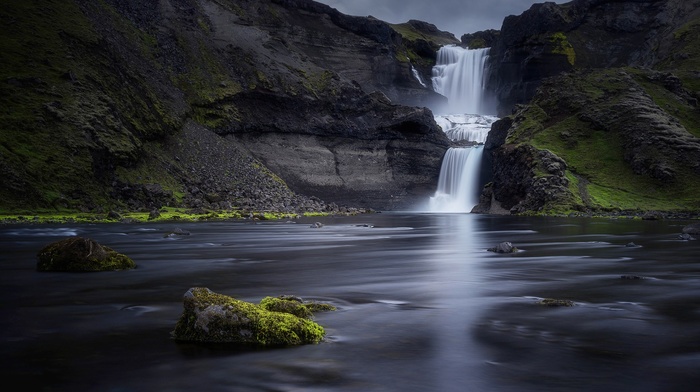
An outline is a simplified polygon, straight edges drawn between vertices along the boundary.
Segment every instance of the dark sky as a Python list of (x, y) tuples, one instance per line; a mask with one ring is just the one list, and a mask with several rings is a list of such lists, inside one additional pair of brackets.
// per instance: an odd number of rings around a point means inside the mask
[[(441, 30), (451, 32), (459, 39), (462, 34), (489, 29), (500, 29), (503, 19), (509, 15), (518, 15), (530, 8), (531, 4), (545, 2), (530, 0), (315, 0), (327, 4), (343, 13), (350, 15), (365, 16), (371, 15), (377, 18), (390, 23), (402, 23), (414, 18), (434, 24)], [(556, 3), (565, 3), (566, 1), (557, 0)]]

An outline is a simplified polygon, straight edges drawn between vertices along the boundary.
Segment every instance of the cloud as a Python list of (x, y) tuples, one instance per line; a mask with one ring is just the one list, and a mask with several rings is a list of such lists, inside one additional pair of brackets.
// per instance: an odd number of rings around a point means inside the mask
[[(533, 4), (542, 1), (527, 0), (428, 0), (315, 0), (327, 4), (343, 13), (351, 15), (366, 16), (370, 15), (390, 23), (401, 23), (413, 19), (425, 21), (436, 25), (439, 29), (451, 32), (458, 38), (463, 34), (489, 29), (500, 29), (503, 19), (509, 15), (518, 15), (528, 9)], [(565, 1), (555, 1), (560, 4)]]

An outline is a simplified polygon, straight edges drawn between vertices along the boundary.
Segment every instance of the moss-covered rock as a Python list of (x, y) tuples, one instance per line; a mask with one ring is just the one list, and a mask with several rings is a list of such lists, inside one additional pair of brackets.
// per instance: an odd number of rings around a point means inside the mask
[(184, 294), (184, 311), (171, 335), (175, 340), (205, 343), (229, 343), (242, 345), (266, 347), (275, 346), (285, 346), (318, 343), (323, 339), (325, 332), (324, 328), (313, 321), (287, 313), (268, 310), (258, 305), (213, 292), (207, 288), (199, 287), (193, 287)]
[(310, 302), (304, 302), (300, 297), (284, 295), (277, 297), (266, 297), (261, 300), (260, 305), (263, 309), (272, 311), (292, 314), (298, 317), (309, 319), (313, 317), (313, 312), (331, 311), (336, 309), (335, 307), (329, 304)]
[(40, 250), (37, 256), (38, 261), (37, 266), (37, 271), (57, 271), (80, 272), (109, 271), (131, 269), (135, 268), (136, 266), (133, 260), (127, 256), (119, 253), (108, 247), (99, 244), (95, 241), (91, 239), (80, 237), (72, 237), (49, 244)]

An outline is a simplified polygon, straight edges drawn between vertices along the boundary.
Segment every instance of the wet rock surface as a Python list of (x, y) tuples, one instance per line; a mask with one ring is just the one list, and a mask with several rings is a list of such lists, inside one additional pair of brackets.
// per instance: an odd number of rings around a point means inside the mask
[(132, 269), (137, 266), (132, 259), (125, 255), (121, 254), (106, 246), (101, 245), (95, 241), (89, 238), (77, 237), (72, 237), (63, 240), (57, 241), (47, 245), (40, 250), (37, 255), (37, 271), (46, 271), (81, 272), (111, 271)]
[(186, 292), (183, 299), (184, 310), (171, 336), (178, 341), (201, 343), (220, 343), (258, 347), (291, 346), (295, 345), (319, 343), (326, 333), (323, 327), (308, 319), (310, 313), (304, 312), (302, 318), (290, 313), (300, 313), (299, 309), (308, 310), (307, 308), (270, 306), (274, 311), (258, 305), (213, 292), (205, 287), (193, 287)]

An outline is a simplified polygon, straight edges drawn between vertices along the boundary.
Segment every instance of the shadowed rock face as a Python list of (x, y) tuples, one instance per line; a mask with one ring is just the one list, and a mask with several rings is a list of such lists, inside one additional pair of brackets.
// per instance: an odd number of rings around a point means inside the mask
[(608, 69), (581, 71), (546, 79), (530, 103), (518, 107), (515, 113), (495, 123), (486, 145), (493, 158), (493, 182), (484, 191), (477, 212), (493, 212), (495, 208), (503, 208), (512, 213), (528, 213), (548, 211), (607, 212), (634, 211), (641, 216), (644, 210), (679, 211), (697, 211), (700, 201), (697, 193), (700, 188), (700, 133), (693, 126), (699, 120), (695, 100), (688, 100), (689, 90), (674, 88), (669, 74), (641, 69)]
[(441, 97), (414, 80), (402, 37), (389, 25), (373, 18), (351, 17), (311, 0), (257, 0), (227, 1), (161, 0), (156, 2), (71, 0), (62, 5), (15, 2), (2, 10), (1, 19), (13, 21), (14, 28), (3, 32), (3, 51), (7, 56), (0, 68), (0, 104), (8, 109), (0, 114), (3, 129), (0, 171), (7, 180), (0, 184), (0, 203), (13, 208), (36, 207), (60, 207), (85, 210), (158, 208), (165, 205), (199, 208), (279, 209), (300, 211), (326, 209), (313, 195), (331, 202), (381, 209), (408, 204), (411, 198), (427, 197), (437, 182), (441, 157), (449, 144), (428, 110), (398, 104), (420, 105)]
[(632, 66), (651, 67), (670, 55), (669, 40), (673, 40), (673, 32), (685, 23), (698, 17), (700, 2), (675, 0), (666, 1), (652, 0), (576, 0), (566, 4), (544, 3), (534, 5), (520, 16), (509, 16), (505, 18), (499, 36), (490, 53), (491, 67), (489, 86), (495, 91), (500, 103), (499, 112), (502, 116), (510, 113), (515, 104), (527, 103), (534, 95), (542, 79), (575, 69)]
[(700, 63), (700, 1), (606, 0), (576, 0), (566, 4), (538, 3), (521, 15), (507, 17), (491, 54), (490, 86), (498, 94), (502, 119), (494, 124), (485, 146), (493, 168), (493, 181), (485, 187), (475, 212), (511, 213), (624, 214), (643, 216), (645, 211), (662, 211), (666, 214), (694, 214), (700, 206), (700, 143), (698, 101), (700, 96), (697, 70)]

